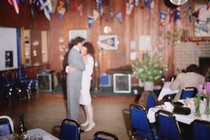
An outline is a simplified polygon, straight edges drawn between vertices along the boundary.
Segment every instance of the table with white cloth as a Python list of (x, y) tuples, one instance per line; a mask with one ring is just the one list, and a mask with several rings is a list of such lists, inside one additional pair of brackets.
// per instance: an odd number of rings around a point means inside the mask
[[(204, 112), (205, 110), (204, 101), (201, 101), (200, 107), (200, 111), (201, 115), (198, 117), (197, 117), (193, 114), (195, 113), (194, 104), (192, 104), (189, 106), (187, 106), (191, 109), (191, 113), (188, 115), (176, 114), (174, 113), (175, 116), (177, 121), (180, 122), (181, 122), (185, 124), (190, 124), (196, 119), (208, 121), (210, 122), (210, 114), (205, 114)], [(155, 114), (158, 110), (163, 109), (165, 109), (164, 105), (158, 105), (160, 106), (156, 106), (149, 109), (148, 112), (147, 116), (150, 122), (153, 123), (157, 120), (155, 118)], [(179, 101), (184, 103), (184, 100), (179, 100)], [(184, 107), (186, 107), (185, 104)]]
[[(42, 129), (38, 128), (35, 129), (32, 129), (27, 131), (27, 137), (31, 140), (35, 139), (46, 140), (60, 140), (51, 134)], [(0, 137), (0, 140), (11, 140), (15, 139), (14, 136), (15, 135), (7, 135), (9, 136), (4, 136)]]
[(162, 100), (165, 95), (178, 93), (180, 91), (178, 90), (171, 90), (169, 87), (171, 83), (172, 82), (165, 82), (158, 97), (158, 101)]

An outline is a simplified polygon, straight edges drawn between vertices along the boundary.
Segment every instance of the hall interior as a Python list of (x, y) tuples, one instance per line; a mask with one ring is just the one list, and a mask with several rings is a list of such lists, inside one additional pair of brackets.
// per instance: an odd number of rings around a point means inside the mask
[[(36, 94), (30, 100), (24, 99), (18, 101), (14, 101), (10, 106), (1, 104), (0, 109), (0, 115), (7, 115), (11, 117), (14, 123), (14, 128), (17, 129), (18, 121), (18, 115), (23, 112), (24, 116), (24, 119), (27, 130), (28, 129), (40, 128), (52, 134), (57, 137), (59, 137), (60, 125), (63, 119), (66, 118), (66, 98), (60, 94), (45, 94), (39, 93), (41, 94)], [(104, 131), (112, 133), (116, 135), (121, 140), (125, 140), (129, 138), (130, 128), (129, 112), (128, 110), (130, 104), (135, 102), (136, 96), (92, 96), (93, 101), (94, 115), (94, 119), (97, 126), (92, 130), (88, 132), (81, 133), (81, 140), (91, 140), (93, 136), (96, 131)], [(81, 123), (85, 120), (84, 115), (83, 109), (81, 106), (80, 110), (78, 122)]]

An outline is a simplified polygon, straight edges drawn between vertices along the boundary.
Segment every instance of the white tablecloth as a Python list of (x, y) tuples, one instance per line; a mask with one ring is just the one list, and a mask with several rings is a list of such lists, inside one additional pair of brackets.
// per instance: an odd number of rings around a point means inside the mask
[(175, 91), (170, 90), (169, 85), (170, 87), (171, 82), (165, 82), (163, 87), (158, 97), (158, 101), (162, 100), (165, 95), (171, 94), (178, 93), (179, 90), (173, 90)]
[[(27, 131), (27, 137), (30, 137), (32, 139), (39, 138), (39, 137), (43, 139), (41, 140), (60, 140), (51, 134), (47, 132), (42, 129), (38, 128), (35, 129), (32, 129)], [(12, 135), (7, 135), (9, 136), (4, 136), (0, 137), (0, 140), (13, 140), (14, 138), (14, 136)]]
[[(201, 102), (200, 109), (201, 116), (199, 117), (194, 116), (194, 111), (195, 113), (194, 106), (189, 107), (191, 108), (191, 114), (187, 115), (185, 115), (175, 114), (176, 120), (183, 123), (188, 124), (192, 123), (195, 119), (206, 120), (206, 121), (210, 121), (210, 113), (209, 115), (205, 114), (204, 115), (205, 106), (204, 108), (204, 104), (205, 103)], [(148, 112), (147, 116), (150, 122), (153, 123), (156, 121), (155, 116), (155, 112), (156, 112), (161, 109), (164, 109), (164, 105), (160, 105), (160, 106), (153, 107), (148, 110)]]

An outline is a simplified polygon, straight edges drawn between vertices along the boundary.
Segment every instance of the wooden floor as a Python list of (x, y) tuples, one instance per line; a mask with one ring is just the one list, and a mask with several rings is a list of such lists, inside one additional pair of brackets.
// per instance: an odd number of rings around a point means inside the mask
[[(24, 113), (25, 122), (27, 129), (41, 128), (51, 133), (57, 137), (59, 136), (59, 129), (61, 122), (66, 116), (66, 100), (62, 94), (51, 94), (40, 94), (34, 95), (32, 99), (28, 100), (24, 99), (18, 102), (18, 101), (13, 102), (10, 106), (6, 105), (1, 105), (0, 110), (0, 115), (7, 115), (11, 117), (14, 122), (15, 129), (17, 128), (18, 116), (19, 113)], [(81, 140), (91, 140), (94, 133), (100, 130), (110, 132), (116, 134), (120, 140), (129, 140), (128, 133), (129, 128), (130, 130), (130, 124), (128, 111), (129, 105), (135, 101), (135, 96), (92, 96), (93, 101), (94, 115), (96, 126), (93, 130), (89, 132), (81, 133)], [(85, 120), (84, 117), (84, 112), (81, 106), (79, 117), (79, 123), (81, 123)]]

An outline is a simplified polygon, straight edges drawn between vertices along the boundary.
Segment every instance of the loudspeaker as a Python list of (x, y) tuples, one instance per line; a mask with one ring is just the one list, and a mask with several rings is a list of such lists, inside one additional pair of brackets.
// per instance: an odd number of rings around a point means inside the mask
[(115, 73), (117, 74), (113, 74), (113, 79), (114, 89), (114, 93), (130, 93), (131, 91), (131, 74), (125, 74)]

